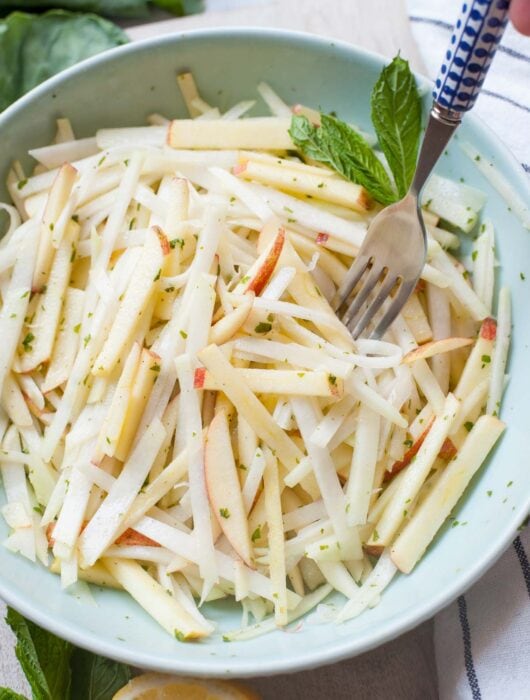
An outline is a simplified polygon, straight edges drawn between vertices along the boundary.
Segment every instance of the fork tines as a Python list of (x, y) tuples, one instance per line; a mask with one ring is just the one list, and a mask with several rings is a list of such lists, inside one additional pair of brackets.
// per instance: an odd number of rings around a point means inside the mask
[[(355, 340), (375, 318), (387, 299), (391, 299), (390, 303), (372, 332), (371, 337), (381, 337), (398, 314), (404, 302), (410, 293), (410, 285), (404, 284), (402, 278), (387, 267), (377, 263), (374, 257), (360, 254), (349, 271), (331, 303), (334, 309), (350, 331)], [(348, 306), (347, 303), (355, 289), (356, 291)], [(391, 293), (396, 287), (396, 293), (394, 297), (390, 297)], [(344, 314), (340, 311), (345, 307)]]

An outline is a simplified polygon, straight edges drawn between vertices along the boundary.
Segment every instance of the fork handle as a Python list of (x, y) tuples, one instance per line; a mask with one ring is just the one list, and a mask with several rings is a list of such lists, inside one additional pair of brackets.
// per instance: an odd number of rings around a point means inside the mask
[(450, 43), (438, 76), (433, 94), (437, 111), (446, 117), (459, 122), (465, 112), (472, 108), (479, 93), (507, 23), (510, 0), (472, 0), (463, 3), (461, 13), (454, 28)]
[(434, 101), (424, 137), (411, 190), (414, 195), (418, 196), (427, 179), (465, 113), (472, 108), (478, 95), (506, 25), (509, 5), (509, 0), (471, 0), (463, 4), (461, 14), (455, 26), (448, 49), (433, 91)]

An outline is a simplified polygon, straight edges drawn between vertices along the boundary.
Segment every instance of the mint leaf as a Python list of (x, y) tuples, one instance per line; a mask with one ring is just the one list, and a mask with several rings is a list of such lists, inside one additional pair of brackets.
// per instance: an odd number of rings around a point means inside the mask
[(17, 640), (15, 652), (30, 685), (34, 700), (64, 700), (69, 697), (70, 687), (70, 670), (69, 663), (73, 648), (69, 643), (42, 629), (33, 623), (25, 619), (12, 608), (8, 608), (6, 620), (16, 636)]
[(413, 177), (416, 165), (421, 128), (421, 99), (412, 73), (406, 60), (397, 55), (390, 64), (384, 68), (372, 91), (371, 104), (371, 118), (382, 150), (392, 171), (400, 198), (404, 196), (408, 190)]
[(4, 687), (0, 687), (0, 700), (27, 700), (25, 697), (19, 694), (14, 691)]
[(374, 198), (385, 204), (395, 201), (396, 197), (389, 177), (384, 167), (373, 150), (363, 137), (345, 123), (330, 115), (322, 115), (321, 121), (326, 137), (330, 142), (335, 161), (340, 165), (350, 180), (364, 186)]
[[(111, 700), (117, 691), (127, 684), (131, 677), (130, 667), (76, 648), (25, 619), (13, 609), (9, 608), (6, 620), (16, 635), (17, 641), (15, 652), (32, 690), (33, 700)], [(10, 690), (0, 688), (0, 700), (27, 700)]]
[(111, 700), (117, 691), (127, 684), (131, 677), (129, 666), (110, 660), (80, 649), (75, 649), (71, 660), (72, 678), (71, 700)]
[(17, 641), (15, 649), (16, 656), (19, 661), (32, 690), (33, 697), (39, 700), (42, 698), (46, 700), (51, 697), (46, 678), (40, 666), (36, 649), (34, 644), (26, 621), (21, 615), (11, 608), (8, 608), (8, 612), (6, 617), (6, 621), (16, 635)]
[(327, 150), (322, 142), (320, 130), (317, 126), (313, 125), (305, 115), (294, 115), (291, 120), (291, 124), (289, 130), (289, 134), (294, 143), (307, 157), (320, 162), (329, 163), (328, 154)]
[(391, 204), (397, 198), (386, 170), (364, 138), (345, 123), (334, 117), (321, 114), (321, 127), (313, 126), (305, 116), (293, 116), (289, 133), (294, 143), (307, 157), (329, 166), (349, 181), (362, 185), (375, 199), (384, 204)]

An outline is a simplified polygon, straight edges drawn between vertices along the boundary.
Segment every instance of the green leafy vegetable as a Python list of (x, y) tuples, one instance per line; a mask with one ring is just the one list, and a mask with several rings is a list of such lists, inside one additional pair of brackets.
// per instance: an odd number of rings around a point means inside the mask
[(64, 641), (40, 628), (33, 623), (25, 619), (17, 612), (10, 608), (5, 619), (17, 637), (15, 652), (32, 690), (34, 700), (63, 700), (69, 697), (70, 687), (70, 670), (69, 663), (73, 648), (68, 642)]
[(160, 8), (165, 10), (173, 15), (180, 16), (199, 13), (204, 11), (205, 7), (205, 3), (204, 0), (152, 0), (153, 3)]
[(320, 127), (311, 124), (305, 116), (294, 116), (291, 121), (290, 136), (297, 147), (309, 158), (329, 166), (348, 180), (361, 185), (378, 201), (386, 205), (404, 196), (408, 189), (414, 175), (421, 129), (421, 99), (407, 61), (397, 56), (382, 72), (372, 91), (371, 104), (372, 119), (380, 145), (394, 177), (394, 184), (385, 168), (373, 150), (360, 134), (334, 116), (322, 114)]
[(0, 22), (0, 111), (29, 90), (56, 73), (84, 59), (107, 49), (126, 43), (128, 39), (122, 30), (110, 22), (95, 15), (72, 14), (61, 10), (55, 10), (42, 15), (32, 15), (16, 12)]
[(90, 12), (109, 17), (139, 18), (148, 16), (150, 6), (157, 6), (175, 15), (180, 16), (200, 12), (204, 10), (204, 0), (56, 0), (0, 0), (0, 16), (11, 10), (41, 10), (57, 8), (78, 12)]
[(4, 15), (13, 10), (28, 11), (44, 11), (50, 9), (62, 9), (77, 12), (92, 12), (101, 15), (119, 17), (144, 17), (148, 15), (147, 5), (149, 0), (31, 0), (0, 0), (1, 3), (0, 14)]
[(328, 165), (349, 180), (363, 186), (376, 199), (384, 204), (389, 204), (397, 199), (389, 177), (382, 164), (366, 141), (350, 127), (333, 116), (321, 114), (321, 127), (313, 126), (305, 116), (293, 116), (289, 133), (294, 143), (309, 158)]
[(110, 700), (120, 688), (127, 684), (131, 677), (129, 666), (110, 660), (80, 649), (75, 649), (71, 661), (72, 677), (71, 700)]
[(0, 700), (26, 700), (26, 698), (12, 690), (5, 688), (0, 687)]
[[(76, 649), (69, 643), (42, 629), (26, 619), (9, 607), (6, 620), (17, 637), (15, 652), (30, 686), (32, 691), (33, 700), (111, 700), (115, 693), (130, 680), (131, 675), (129, 667), (80, 649)], [(0, 700), (26, 700), (22, 696), (8, 689), (0, 688)]]
[(390, 64), (384, 68), (372, 92), (371, 103), (371, 118), (382, 150), (392, 171), (400, 198), (406, 194), (415, 171), (421, 127), (421, 101), (413, 75), (406, 60), (396, 56)]

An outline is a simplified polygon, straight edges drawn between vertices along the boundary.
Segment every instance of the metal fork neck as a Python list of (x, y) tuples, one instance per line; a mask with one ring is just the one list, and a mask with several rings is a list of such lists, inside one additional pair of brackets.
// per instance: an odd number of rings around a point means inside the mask
[(435, 103), (432, 108), (422, 144), (413, 181), (410, 190), (411, 194), (418, 197), (425, 183), (456, 129), (461, 121), (461, 114), (442, 107)]
[(450, 126), (452, 125), (457, 126), (461, 123), (463, 115), (462, 111), (453, 110), (442, 105), (435, 101), (432, 107), (431, 114), (439, 121)]

